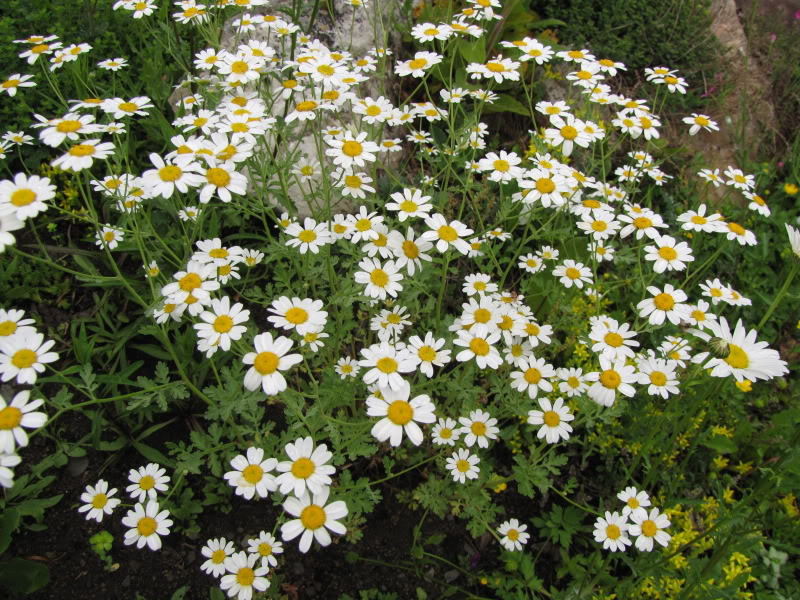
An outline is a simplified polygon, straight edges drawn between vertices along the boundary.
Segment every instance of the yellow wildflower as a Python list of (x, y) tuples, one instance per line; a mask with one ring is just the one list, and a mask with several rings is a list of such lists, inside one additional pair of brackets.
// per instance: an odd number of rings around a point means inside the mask
[(750, 392), (752, 389), (752, 382), (748, 380), (744, 380), (740, 382), (736, 382), (736, 387), (743, 392)]
[(727, 467), (729, 463), (729, 459), (722, 456), (713, 458), (713, 463), (714, 469), (721, 470)]
[(791, 183), (787, 183), (785, 184), (784, 185), (784, 192), (788, 195), (793, 196), (797, 194), (800, 189), (796, 184)]

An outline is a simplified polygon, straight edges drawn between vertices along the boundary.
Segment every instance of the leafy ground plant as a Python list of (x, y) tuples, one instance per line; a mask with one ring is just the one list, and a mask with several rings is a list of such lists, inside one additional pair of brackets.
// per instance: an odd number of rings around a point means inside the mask
[[(551, 44), (502, 26), (519, 3), (478, 0), (435, 7), (439, 18), (407, 27), (415, 46), (404, 59), (389, 48), (390, 3), (361, 1), (267, 4), (259, 0), (161, 3), (120, 0), (113, 7), (159, 37), (159, 47), (187, 71), (172, 112), (124, 87), (125, 57), (94, 57), (90, 46), (35, 35), (16, 41), (32, 72), (6, 75), (0, 89), (14, 99), (46, 85), (63, 106), (61, 114), (34, 115), (30, 133), (11, 134), (7, 154), (46, 149), (50, 162), (38, 173), (11, 170), (0, 184), (0, 243), (10, 259), (48, 266), (84, 288), (92, 306), (58, 330), (13, 305), (0, 311), (0, 379), (17, 387), (0, 406), (0, 481), (6, 491), (0, 549), (14, 551), (13, 532), (41, 526), (44, 510), (62, 498), (40, 498), (52, 480), (44, 471), (85, 455), (137, 456), (129, 467), (91, 467), (89, 486), (68, 500), (87, 522), (85, 551), (110, 579), (122, 571), (125, 546), (155, 553), (196, 539), (209, 589), (194, 580), (172, 596), (289, 597), (303, 594), (303, 577), (288, 568), (310, 552), (326, 552), (384, 534), (369, 527), (379, 503), (401, 504), (420, 516), (410, 546), (389, 566), (414, 576), (410, 593), (509, 598), (709, 598), (792, 593), (780, 573), (796, 522), (798, 388), (780, 351), (794, 353), (787, 304), (797, 297), (800, 233), (789, 224), (790, 202), (767, 205), (755, 175), (734, 165), (681, 180), (664, 170), (661, 109), (670, 94), (685, 94), (691, 84), (666, 65), (645, 68), (649, 97), (625, 98), (610, 87), (624, 60)], [(329, 46), (308, 34), (319, 18), (360, 20), (366, 14), (378, 43), (364, 55)], [(740, 264), (755, 264), (766, 243), (783, 249), (778, 276), (757, 288)], [(502, 149), (483, 120), (488, 113), (523, 116), (530, 127)], [(38, 562), (30, 566), (32, 584), (9, 577), (22, 558), (0, 562), (7, 586), (22, 594), (47, 582)], [(40, 434), (53, 443), (53, 454), (30, 466), (16, 452)], [(567, 70), (563, 101), (546, 98), (543, 83), (555, 62)], [(51, 73), (64, 68), (85, 85), (86, 98), (65, 98)], [(690, 134), (713, 135), (718, 123), (697, 113), (677, 118)], [(226, 514), (227, 530), (212, 538), (201, 525), (207, 512)], [(76, 192), (69, 204), (57, 201), (56, 175)], [(469, 548), (441, 556), (448, 534)], [(699, 201), (701, 185), (721, 193), (715, 204)], [(56, 249), (41, 238), (59, 228), (64, 244)], [(753, 388), (772, 398), (760, 406), (746, 401)], [(262, 507), (257, 520), (236, 523), (251, 505)], [(382, 563), (352, 551), (349, 565)], [(371, 588), (360, 597), (393, 597), (394, 591)], [(81, 437), (60, 424), (79, 415)], [(754, 314), (752, 293), (765, 310)]]

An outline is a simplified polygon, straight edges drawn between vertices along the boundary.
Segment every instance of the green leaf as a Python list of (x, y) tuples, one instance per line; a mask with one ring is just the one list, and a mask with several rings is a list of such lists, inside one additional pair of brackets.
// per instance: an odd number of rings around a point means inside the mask
[(161, 452), (150, 446), (141, 442), (136, 441), (132, 441), (132, 444), (137, 451), (149, 460), (157, 463), (162, 466), (173, 466), (173, 462), (161, 453)]
[(530, 112), (527, 107), (526, 107), (513, 97), (507, 94), (500, 94), (497, 99), (491, 104), (485, 104), (484, 109), (487, 112), (512, 112), (526, 116), (530, 116)]
[(737, 448), (736, 444), (733, 441), (726, 437), (721, 435), (716, 435), (702, 443), (703, 445), (716, 451), (723, 454), (736, 452)]
[(552, 27), (562, 26), (566, 26), (568, 23), (558, 19), (552, 18), (550, 19), (544, 19), (533, 22), (528, 24), (528, 29), (544, 29)]
[(24, 595), (29, 594), (41, 588), (47, 584), (49, 580), (49, 572), (48, 568), (40, 563), (19, 558), (13, 558), (8, 561), (0, 563), (0, 588), (3, 588), (15, 595)]
[(467, 62), (474, 63), (485, 63), (486, 57), (483, 39), (479, 39), (473, 42), (462, 39), (457, 42), (458, 51)]
[(184, 586), (178, 589), (172, 594), (171, 600), (184, 600), (186, 594), (190, 588), (188, 586)]
[(210, 600), (225, 600), (225, 596), (221, 589), (217, 587), (212, 587), (209, 591), (209, 596)]
[(12, 535), (19, 525), (20, 518), (19, 511), (15, 508), (11, 508), (6, 510), (5, 510), (0, 518), (0, 556), (7, 549), (11, 541)]

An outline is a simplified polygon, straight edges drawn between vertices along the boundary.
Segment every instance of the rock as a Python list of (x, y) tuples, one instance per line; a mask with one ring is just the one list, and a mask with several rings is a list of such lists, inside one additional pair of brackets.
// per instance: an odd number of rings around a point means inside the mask
[[(310, 31), (305, 32), (311, 40), (319, 40), (331, 50), (349, 52), (356, 57), (364, 56), (373, 47), (397, 47), (399, 40), (395, 32), (386, 30), (382, 23), (393, 22), (403, 18), (403, 0), (376, 0), (364, 8), (353, 9), (336, 4), (323, 2)], [(223, 26), (220, 41), (221, 48), (234, 52), (239, 44), (252, 40), (267, 42), (280, 56), (280, 44), (274, 34), (270, 37), (267, 31), (259, 28), (245, 34), (238, 35), (233, 23), (240, 16), (236, 15)], [(308, 135), (301, 139), (291, 141), (291, 149), (319, 161), (327, 159), (318, 156), (316, 141), (313, 135)], [(288, 187), (288, 194), (300, 217), (310, 216), (313, 212), (295, 183)], [(271, 14), (286, 17), (279, 9), (291, 9), (292, 0), (276, 0), (268, 7), (253, 9), (251, 14)], [(283, 116), (286, 103), (280, 96), (281, 86), (275, 81), (271, 92), (278, 97), (272, 107), (272, 116)], [(359, 95), (375, 97), (382, 94), (371, 78), (361, 86)], [(304, 12), (298, 23), (304, 31), (310, 20), (314, 2), (309, 1), (301, 3)], [(191, 93), (184, 87), (179, 87), (170, 98), (170, 103), (174, 106)], [(322, 127), (343, 121), (345, 126), (349, 123), (348, 114), (343, 117), (340, 111), (336, 122), (332, 119), (316, 121)], [(336, 205), (337, 212), (347, 212), (353, 209), (352, 199), (347, 197)], [(399, 160), (401, 153), (388, 153), (382, 156), (386, 160)], [(268, 194), (266, 200), (278, 208), (290, 208), (281, 206)], [(331, 15), (325, 7), (334, 6), (335, 15)], [(283, 141), (282, 148), (286, 148), (287, 141)], [(378, 23), (374, 29), (372, 22)], [(392, 132), (385, 131), (386, 136)]]

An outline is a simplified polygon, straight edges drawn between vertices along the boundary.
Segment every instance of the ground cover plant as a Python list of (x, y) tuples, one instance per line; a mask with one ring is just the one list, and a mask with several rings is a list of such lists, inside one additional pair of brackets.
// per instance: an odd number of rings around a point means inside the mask
[[(711, 139), (721, 124), (703, 112), (665, 112), (694, 85), (669, 65), (653, 64), (640, 71), (642, 97), (628, 97), (614, 86), (626, 60), (532, 34), (559, 22), (534, 19), (527, 2), (488, 0), (417, 5), (361, 0), (315, 2), (118, 0), (112, 7), (158, 49), (129, 48), (138, 57), (98, 56), (89, 43), (32, 31), (11, 42), (30, 68), (1, 76), (0, 91), (9, 103), (43, 91), (60, 109), (4, 136), (0, 189), (0, 272), (6, 297), (0, 311), (0, 510), (0, 585), (11, 595), (93, 594), (135, 598), (525, 598), (784, 599), (796, 595), (799, 478), (796, 278), (800, 265), (796, 205), (800, 141), (780, 168), (748, 163), (718, 169), (702, 154), (680, 168), (661, 132), (669, 126)], [(150, 52), (163, 56), (186, 77), (169, 100), (145, 96), (132, 67)], [(374, 47), (333, 46), (313, 34), (321, 21), (371, 28)], [(60, 555), (49, 555), (41, 540), (79, 540)], [(517, 132), (489, 128), (504, 121), (526, 124)], [(405, 33), (406, 46), (393, 45), (390, 31)], [(63, 94), (65, 76), (82, 97)], [(547, 92), (557, 79), (564, 98)]]

